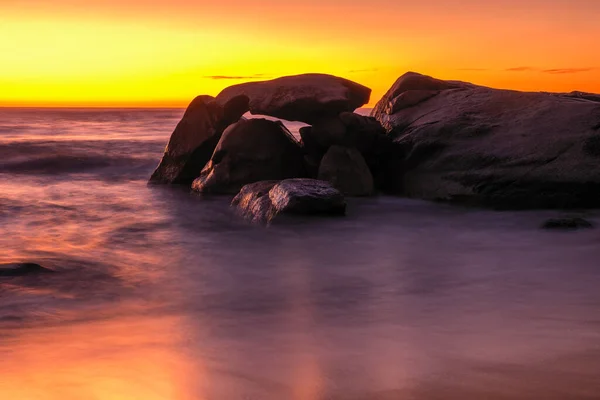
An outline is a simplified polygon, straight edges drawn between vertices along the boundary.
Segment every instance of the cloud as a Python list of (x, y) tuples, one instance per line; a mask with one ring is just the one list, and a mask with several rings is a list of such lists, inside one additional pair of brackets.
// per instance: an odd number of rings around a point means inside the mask
[(544, 70), (541, 72), (552, 74), (573, 74), (578, 73), (589, 72), (595, 70), (595, 68), (561, 68), (557, 69), (550, 69)]
[(589, 72), (598, 69), (596, 68), (592, 68), (588, 67), (584, 68), (563, 68), (543, 69), (532, 67), (525, 66), (523, 67), (515, 67), (506, 69), (505, 71), (514, 72), (537, 72), (549, 74), (569, 74)]
[(484, 71), (489, 71), (489, 69), (483, 68), (460, 68), (457, 70), (462, 71), (475, 71), (479, 72)]
[(539, 71), (536, 68), (527, 66), (523, 66), (521, 67), (514, 67), (506, 69), (506, 71), (511, 72), (524, 72)]
[(218, 75), (204, 76), (205, 79), (220, 80), (244, 80), (261, 79), (268, 78), (268, 76), (264, 74), (253, 74), (255, 75), (240, 76), (222, 75)]

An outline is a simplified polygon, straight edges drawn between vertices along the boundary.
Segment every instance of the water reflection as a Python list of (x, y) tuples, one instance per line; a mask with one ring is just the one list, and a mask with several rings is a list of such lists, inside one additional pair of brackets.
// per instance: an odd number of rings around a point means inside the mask
[[(38, 262), (59, 272), (48, 277), (0, 280), (0, 399), (65, 400), (165, 399), (170, 400), (371, 400), (590, 399), (599, 398), (600, 345), (600, 281), (598, 231), (568, 233), (540, 232), (538, 225), (549, 213), (494, 213), (384, 197), (351, 201), (346, 219), (291, 221), (265, 229), (240, 220), (229, 210), (228, 199), (194, 196), (182, 189), (147, 187), (145, 181), (153, 166), (125, 161), (81, 173), (29, 174), (0, 173), (0, 263), (24, 260)], [(137, 150), (146, 160), (157, 160), (177, 115), (159, 113), (151, 130), (144, 115), (134, 115), (92, 116), (103, 133), (112, 132), (105, 141), (98, 132), (85, 139), (77, 124), (87, 125), (70, 114), (37, 124), (33, 132), (9, 129), (6, 141), (42, 141), (47, 129), (66, 130), (64, 141), (78, 152), (95, 151), (119, 158)], [(40, 149), (52, 152), (54, 144), (43, 142), (22, 150), (31, 158)], [(129, 138), (119, 150), (112, 150), (123, 137)], [(19, 158), (5, 146), (3, 155)], [(137, 165), (122, 174), (123, 165)]]
[(193, 397), (186, 395), (187, 380), (193, 371), (194, 376), (200, 378), (201, 372), (196, 361), (192, 370), (191, 363), (173, 344), (180, 340), (181, 330), (181, 317), (165, 317), (149, 320), (141, 318), (115, 320), (108, 322), (92, 322), (64, 327), (23, 331), (11, 336), (0, 351), (0, 369), (2, 376), (0, 391), (2, 398), (25, 400), (55, 400), (82, 399), (113, 400), (128, 399), (162, 400), (203, 399), (198, 391)]

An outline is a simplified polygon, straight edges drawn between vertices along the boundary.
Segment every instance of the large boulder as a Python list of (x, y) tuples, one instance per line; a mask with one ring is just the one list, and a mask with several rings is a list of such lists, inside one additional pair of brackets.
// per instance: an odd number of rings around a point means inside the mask
[(237, 193), (244, 185), (263, 180), (280, 180), (289, 178), (304, 177), (305, 173), (302, 150), (299, 144), (281, 122), (263, 119), (242, 120), (228, 127), (223, 134), (210, 160), (202, 171), (199, 178), (193, 182), (192, 189), (199, 192), (208, 193)]
[(502, 208), (564, 208), (600, 206), (600, 104), (594, 95), (570, 95), (546, 93), (531, 93), (494, 89), (456, 81), (443, 81), (413, 73), (409, 73), (400, 78), (377, 105), (372, 113), (388, 131), (388, 135), (403, 149), (402, 169), (395, 176), (404, 194), (413, 197), (464, 202)]
[(250, 102), (249, 106), (251, 114), (266, 115), (292, 121), (300, 121), (311, 124), (327, 116), (335, 116), (342, 112), (354, 110), (369, 102), (371, 89), (346, 79), (324, 74), (305, 74), (294, 76), (288, 76), (266, 81), (245, 83), (229, 87), (223, 90), (217, 97), (218, 102), (225, 104), (235, 97), (241, 95), (249, 96)]
[(190, 184), (199, 176), (200, 172), (210, 159), (224, 129), (230, 124), (239, 120), (248, 109), (249, 99), (245, 96), (235, 96), (221, 106), (213, 97), (204, 95), (194, 99), (186, 110), (182, 119), (178, 124), (170, 138), (160, 163), (150, 178), (150, 182), (157, 183)]
[(330, 182), (332, 186), (339, 190), (344, 194), (350, 196), (368, 196), (374, 194), (374, 184), (373, 177), (362, 155), (357, 149), (353, 148), (338, 146), (331, 146), (321, 161), (318, 173), (318, 179)]
[(257, 182), (244, 186), (232, 202), (232, 206), (236, 207), (241, 214), (254, 222), (269, 222), (280, 214), (335, 216), (345, 215), (346, 203), (343, 195), (327, 182), (313, 179), (289, 179), (281, 181), (267, 181)]

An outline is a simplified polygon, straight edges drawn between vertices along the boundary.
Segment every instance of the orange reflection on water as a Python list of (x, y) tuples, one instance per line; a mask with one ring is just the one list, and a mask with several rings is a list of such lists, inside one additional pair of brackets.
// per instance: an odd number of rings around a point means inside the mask
[[(72, 326), (70, 330), (63, 327), (42, 329), (29, 333), (21, 331), (2, 348), (4, 339), (0, 343), (0, 369), (2, 378), (0, 382), (0, 399), (26, 400), (130, 400), (134, 399), (153, 400), (188, 400), (182, 391), (190, 364), (181, 353), (175, 350), (173, 344), (179, 339), (180, 317), (166, 317), (162, 319), (126, 321), (103, 321)], [(194, 360), (194, 374), (196, 378), (203, 376), (198, 360)], [(204, 399), (199, 392), (193, 399)]]

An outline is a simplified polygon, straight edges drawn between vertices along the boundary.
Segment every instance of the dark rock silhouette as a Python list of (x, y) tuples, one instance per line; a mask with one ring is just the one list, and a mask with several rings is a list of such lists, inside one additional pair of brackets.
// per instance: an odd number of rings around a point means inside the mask
[(12, 264), (0, 264), (0, 277), (19, 277), (36, 275), (43, 274), (53, 273), (54, 271), (50, 269), (41, 266), (41, 265), (33, 263), (16, 263)]
[(240, 121), (228, 127), (223, 134), (210, 160), (192, 186), (193, 190), (204, 193), (237, 193), (244, 185), (263, 180), (278, 180), (305, 176), (302, 148), (280, 121), (276, 122), (264, 119), (249, 119)]
[(402, 161), (393, 173), (395, 184), (401, 194), (419, 198), (454, 201), (501, 208), (521, 209), (532, 208), (584, 208), (600, 206), (600, 165), (597, 154), (598, 128), (600, 124), (600, 103), (593, 101), (594, 97), (544, 93), (530, 93), (494, 89), (456, 81), (442, 81), (414, 73), (408, 73), (400, 78), (377, 105), (372, 113), (388, 131), (388, 135), (402, 148)]
[(244, 113), (248, 111), (248, 98), (244, 96), (233, 97), (221, 107), (211, 96), (197, 96), (188, 107), (183, 117), (172, 134), (162, 159), (151, 177), (150, 182), (158, 183), (191, 184), (209, 160), (217, 144), (224, 129), (230, 124), (238, 121)]
[(292, 121), (300, 121), (311, 124), (326, 116), (335, 116), (342, 112), (354, 110), (369, 102), (371, 89), (346, 79), (324, 74), (305, 74), (294, 76), (288, 76), (267, 81), (245, 83), (225, 88), (217, 97), (217, 101), (221, 104), (225, 104), (235, 97), (241, 95), (246, 95), (250, 100), (249, 108), (252, 114), (265, 115)]
[(579, 217), (563, 217), (561, 218), (555, 218), (549, 219), (543, 223), (542, 228), (545, 229), (569, 230), (582, 229), (587, 229), (595, 227), (591, 222), (583, 218)]
[(374, 184), (372, 175), (362, 155), (357, 149), (339, 146), (331, 146), (321, 161), (318, 173), (318, 179), (328, 181), (332, 186), (341, 191), (344, 195), (353, 196), (368, 196), (374, 194)]

